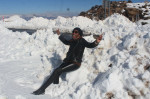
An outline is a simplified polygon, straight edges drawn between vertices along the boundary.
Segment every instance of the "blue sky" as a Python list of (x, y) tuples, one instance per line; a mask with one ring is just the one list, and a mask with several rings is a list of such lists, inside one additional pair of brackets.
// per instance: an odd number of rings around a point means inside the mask
[[(102, 1), (103, 0), (0, 0), (0, 15), (17, 14), (35, 14), (52, 13), (80, 13), (81, 11), (85, 11), (89, 10), (92, 6), (97, 5), (101, 5)], [(145, 0), (131, 0), (134, 2), (142, 2)], [(120, 0), (110, 0), (113, 1), (122, 1)], [(66, 9), (70, 8), (69, 9), (69, 10)]]

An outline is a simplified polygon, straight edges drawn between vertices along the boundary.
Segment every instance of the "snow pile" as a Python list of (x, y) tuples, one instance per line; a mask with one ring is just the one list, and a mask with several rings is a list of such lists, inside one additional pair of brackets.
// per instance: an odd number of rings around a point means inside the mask
[[(69, 27), (75, 26), (73, 27), (79, 27), (83, 28), (88, 27), (92, 27), (94, 23), (91, 19), (84, 17), (80, 16), (78, 17), (68, 18), (66, 19), (62, 17), (58, 17), (55, 21), (56, 21), (56, 26), (60, 26)], [(86, 24), (84, 23), (87, 22)], [(81, 23), (78, 23), (79, 22)]]
[[(79, 27), (84, 30), (86, 29), (84, 28), (90, 27), (88, 28), (92, 27), (93, 27), (93, 26), (95, 22), (94, 23), (91, 19), (84, 17), (80, 16), (78, 17), (68, 18), (64, 18), (60, 16), (54, 21), (56, 22), (55, 25), (57, 29), (59, 27), (62, 32), (71, 32), (74, 26), (75, 27)], [(86, 24), (84, 23), (87, 22)]]
[(4, 26), (8, 28), (12, 28), (23, 29), (43, 29), (48, 28), (49, 23), (50, 23), (48, 19), (45, 19), (41, 17), (34, 17), (32, 18), (28, 21), (25, 20), (20, 17), (21, 16), (16, 15), (14, 16), (13, 16), (9, 18), (4, 20), (5, 21)]
[[(149, 99), (150, 95), (150, 29), (141, 26), (131, 22), (123, 16), (118, 14), (114, 14), (103, 21), (93, 21), (89, 19), (83, 17), (79, 17), (67, 18), (59, 17), (53, 20), (49, 20), (42, 18), (34, 18), (28, 21), (18, 21), (18, 23), (15, 21), (11, 21), (11, 24), (5, 23), (0, 22), (0, 65), (1, 69), (0, 76), (0, 98), (5, 99), (73, 99), (102, 99), (106, 98), (125, 99), (139, 98)], [(84, 53), (83, 60), (81, 67), (77, 70), (63, 75), (60, 79), (60, 84), (58, 85), (51, 84), (46, 90), (45, 94), (37, 96), (30, 94), (33, 91), (40, 87), (43, 81), (51, 74), (53, 70), (59, 66), (67, 53), (68, 47), (60, 42), (57, 35), (53, 33), (53, 30), (59, 28), (65, 31), (66, 30), (71, 31), (75, 27), (80, 27), (85, 30), (92, 34), (99, 34), (103, 33), (103, 39), (100, 43), (96, 48), (90, 49), (86, 48)], [(4, 27), (14, 25), (19, 27), (24, 25), (26, 27), (29, 23), (31, 28), (42, 28), (32, 35), (30, 35), (25, 32), (13, 32)], [(87, 41), (91, 42), (95, 40), (92, 35), (84, 37)], [(17, 16), (15, 20), (24, 20)]]
[(15, 27), (20, 28), (25, 27), (22, 25), (26, 23), (26, 20), (21, 18), (19, 17), (21, 16), (15, 15), (7, 19), (4, 19), (5, 23), (4, 25), (8, 27), (9, 29), (9, 27), (12, 28), (17, 28)]
[(107, 58), (109, 57), (110, 62), (111, 60), (111, 69), (110, 69), (103, 73), (99, 73), (96, 80), (95, 81), (95, 88), (99, 88), (102, 92), (102, 96), (104, 96), (109, 93), (111, 93), (113, 98), (114, 97), (125, 99), (129, 99), (127, 98), (132, 97), (138, 98), (143, 96), (144, 98), (148, 99), (149, 95), (149, 86), (146, 84), (150, 82), (150, 75), (149, 71), (150, 63), (149, 64), (150, 58), (149, 56), (150, 52), (150, 39), (149, 37), (150, 35), (148, 31), (144, 33), (139, 32), (135, 33), (131, 33), (127, 35), (118, 42), (117, 43), (113, 48), (109, 49), (107, 54), (108, 54)]
[[(29, 23), (25, 25), (33, 29), (38, 29), (43, 28), (41, 29), (48, 28), (49, 22), (49, 20), (47, 19), (45, 19), (41, 17), (33, 17), (35, 18), (31, 18), (28, 22)], [(34, 26), (34, 27), (33, 28), (33, 26)]]

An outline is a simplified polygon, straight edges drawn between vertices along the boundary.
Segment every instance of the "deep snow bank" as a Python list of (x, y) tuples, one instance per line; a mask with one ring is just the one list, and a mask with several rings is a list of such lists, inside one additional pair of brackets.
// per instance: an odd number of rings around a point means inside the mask
[[(79, 70), (69, 73), (68, 73), (65, 78), (65, 74), (60, 80), (60, 85), (51, 85), (47, 88), (46, 93), (48, 96), (44, 95), (42, 99), (48, 99), (49, 97), (59, 99), (68, 99), (72, 98), (77, 99), (95, 99), (108, 98), (112, 97), (116, 99), (127, 99), (132, 97), (135, 98), (143, 98), (148, 99), (150, 96), (150, 84), (149, 86), (150, 78), (150, 30), (141, 26), (137, 26), (136, 24), (131, 22), (123, 16), (118, 14), (114, 14), (103, 21), (93, 21), (89, 19), (83, 17), (79, 17), (67, 18), (59, 17), (54, 20), (49, 20), (42, 18), (34, 18), (28, 21), (19, 21), (16, 24), (16, 21), (11, 21), (11, 23), (0, 23), (0, 54), (1, 52), (0, 60), (2, 63), (8, 61), (12, 61), (22, 59), (22, 61), (27, 58), (32, 57), (40, 57), (41, 64), (35, 67), (34, 64), (30, 64), (30, 66), (37, 71), (31, 70), (29, 71), (33, 74), (25, 77), (30, 83), (30, 87), (34, 90), (38, 88), (41, 84), (45, 77), (57, 67), (61, 63), (65, 56), (69, 46), (66, 46), (59, 41), (57, 35), (53, 33), (53, 29), (59, 28), (63, 31), (71, 31), (75, 27), (79, 27), (85, 31), (92, 34), (100, 34), (104, 31), (103, 39), (97, 48), (89, 49), (85, 49), (82, 66)], [(29, 35), (25, 32), (13, 32), (4, 27), (16, 26), (17, 27), (23, 26), (27, 27), (30, 23), (30, 27), (37, 28), (41, 27), (44, 29), (38, 30), (34, 35)], [(7, 92), (2, 92), (2, 86), (7, 86), (7, 84), (0, 84), (0, 93), (5, 94), (0, 97), (9, 97), (9, 93), (8, 95)], [(95, 41), (92, 35), (84, 37), (89, 42)], [(22, 91), (20, 94), (21, 99), (28, 99), (29, 95), (24, 95)], [(23, 79), (22, 83), (24, 86), (28, 86), (25, 81), (20, 75), (16, 77)], [(17, 17), (15, 20), (24, 20)], [(35, 99), (35, 96), (30, 96), (31, 99)], [(14, 97), (19, 95), (16, 93), (12, 93), (15, 95)], [(42, 26), (46, 27), (45, 30)], [(26, 67), (27, 69), (30, 67)]]

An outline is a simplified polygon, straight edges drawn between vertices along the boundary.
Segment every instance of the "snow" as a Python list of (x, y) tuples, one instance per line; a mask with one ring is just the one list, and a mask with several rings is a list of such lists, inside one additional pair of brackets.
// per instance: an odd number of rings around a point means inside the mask
[[(150, 2), (146, 2), (148, 3), (127, 3), (127, 7), (132, 8), (136, 8), (143, 11), (142, 15), (143, 14), (145, 14), (144, 17), (150, 17)], [(150, 21), (150, 20), (141, 20), (137, 22), (137, 24), (141, 24), (141, 22), (144, 22), (149, 23), (144, 26), (147, 27), (145, 26), (149, 27)], [(145, 6), (146, 6), (146, 7), (145, 8)]]
[[(0, 99), (103, 99), (107, 98), (122, 99), (130, 99), (134, 98), (139, 99), (149, 99), (150, 95), (150, 28), (150, 24), (143, 26), (139, 24), (133, 23), (123, 16), (118, 14), (115, 14), (102, 21), (97, 21), (91, 20), (87, 18), (79, 16), (80, 17), (65, 18), (60, 16), (56, 19), (52, 20), (45, 19), (41, 17), (35, 17), (28, 21), (25, 20), (16, 15), (6, 19), (7, 21), (0, 20)], [(59, 28), (63, 32), (67, 31), (71, 32), (74, 27), (79, 27), (85, 31), (83, 32), (91, 35), (83, 37), (90, 42), (94, 41), (93, 34), (99, 35), (103, 33), (103, 39), (98, 46), (92, 49), (86, 48), (84, 53), (83, 60), (81, 67), (77, 70), (66, 74), (63, 74), (58, 85), (51, 84), (46, 90), (45, 94), (36, 96), (31, 94), (34, 90), (40, 87), (43, 82), (52, 72), (56, 68), (60, 65), (66, 54), (69, 46), (64, 45), (58, 38), (58, 36), (52, 31)], [(19, 28), (38, 29), (36, 33), (30, 35), (26, 32), (14, 32), (6, 28)]]

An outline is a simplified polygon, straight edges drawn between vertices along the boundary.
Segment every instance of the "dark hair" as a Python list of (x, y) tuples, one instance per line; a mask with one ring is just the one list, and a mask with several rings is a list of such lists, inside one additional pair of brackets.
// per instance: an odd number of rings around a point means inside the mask
[(83, 36), (83, 31), (78, 27), (77, 27), (73, 29), (72, 34), (76, 29), (78, 31), (80, 36)]

